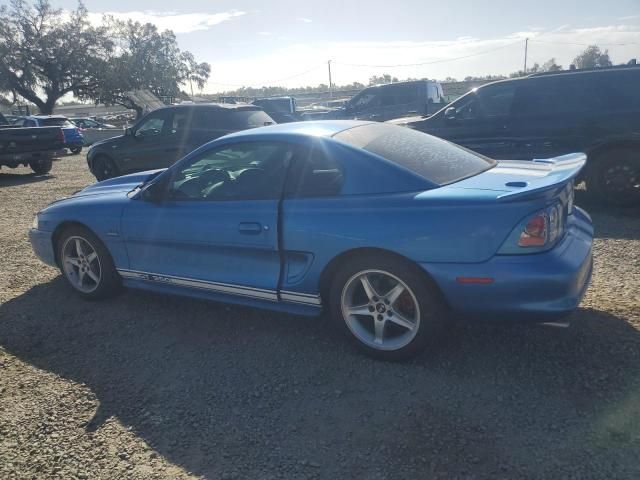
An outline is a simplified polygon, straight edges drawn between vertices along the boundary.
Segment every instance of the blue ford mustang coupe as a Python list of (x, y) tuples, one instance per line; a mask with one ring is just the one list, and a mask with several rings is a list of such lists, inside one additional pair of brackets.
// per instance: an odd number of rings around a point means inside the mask
[(350, 121), (328, 121), (278, 125), (235, 133), (202, 146), (168, 169), (123, 176), (94, 184), (66, 199), (55, 202), (38, 213), (29, 235), (34, 251), (45, 263), (59, 267), (70, 286), (82, 296), (91, 299), (113, 295), (121, 285), (311, 315), (328, 308), (338, 327), (365, 352), (386, 359), (402, 359), (420, 352), (452, 313), (470, 318), (490, 317), (544, 322), (566, 315), (576, 308), (588, 285), (592, 267), (591, 245), (593, 232), (589, 216), (573, 204), (573, 181), (586, 161), (582, 153), (531, 162), (497, 162), (431, 136), (413, 130), (387, 124)]

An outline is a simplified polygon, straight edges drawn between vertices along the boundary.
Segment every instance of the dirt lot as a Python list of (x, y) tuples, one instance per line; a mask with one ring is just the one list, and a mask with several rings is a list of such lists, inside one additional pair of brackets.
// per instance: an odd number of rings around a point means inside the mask
[(0, 478), (116, 478), (139, 479), (168, 478), (252, 479), (299, 478), (423, 479), (442, 478), (639, 479), (640, 471), (640, 211), (606, 213), (592, 208), (596, 229), (594, 280), (569, 329), (496, 325), (454, 327), (439, 349), (406, 364), (385, 364), (362, 357), (332, 333), (326, 322), (199, 301), (128, 291), (116, 299), (100, 303), (82, 302), (67, 289), (56, 270), (42, 265), (33, 255), (25, 235), (36, 211), (53, 200), (70, 194), (93, 181), (81, 155), (58, 162), (49, 177), (36, 178), (25, 169), (0, 171)]

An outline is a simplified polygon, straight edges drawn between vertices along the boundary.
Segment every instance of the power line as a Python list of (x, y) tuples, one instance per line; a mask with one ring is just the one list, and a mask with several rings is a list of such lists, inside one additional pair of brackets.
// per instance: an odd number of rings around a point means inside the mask
[(407, 64), (385, 65), (349, 64), (351, 63), (333, 62), (332, 63), (346, 66), (359, 67), (384, 68), (402, 67), (419, 66), (449, 62), (458, 60), (482, 55), (506, 48), (521, 43), (521, 40), (516, 41), (502, 46), (476, 53), (463, 56), (446, 59)]
[(586, 46), (597, 45), (606, 47), (615, 46), (633, 46), (640, 45), (640, 43), (628, 42), (630, 43), (614, 43), (602, 44), (598, 42), (588, 43), (590, 44), (584, 43), (565, 42), (547, 41), (542, 40), (530, 39), (531, 42), (547, 44), (569, 45), (580, 46)]

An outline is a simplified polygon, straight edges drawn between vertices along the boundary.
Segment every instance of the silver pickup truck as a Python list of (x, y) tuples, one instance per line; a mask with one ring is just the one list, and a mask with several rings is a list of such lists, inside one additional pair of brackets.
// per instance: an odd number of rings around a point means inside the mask
[(21, 165), (28, 166), (38, 175), (47, 174), (51, 169), (53, 160), (64, 152), (64, 136), (60, 127), (45, 127), (23, 128), (9, 124), (1, 113), (0, 116), (0, 168), (5, 167), (15, 168)]

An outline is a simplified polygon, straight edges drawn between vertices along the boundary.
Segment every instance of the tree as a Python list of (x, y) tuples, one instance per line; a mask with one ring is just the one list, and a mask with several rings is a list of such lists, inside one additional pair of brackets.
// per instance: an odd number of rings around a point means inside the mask
[(557, 64), (555, 58), (552, 58), (548, 60), (540, 67), (540, 71), (545, 72), (549, 72), (560, 71), (562, 70), (562, 66)]
[(144, 107), (135, 103), (126, 93), (135, 90), (148, 90), (159, 98), (174, 98), (180, 95), (180, 85), (189, 85), (192, 91), (194, 82), (199, 89), (203, 88), (210, 74), (210, 66), (206, 63), (198, 63), (190, 52), (181, 52), (178, 47), (174, 33), (168, 30), (160, 33), (156, 26), (150, 23), (143, 24), (131, 21), (123, 22), (109, 18), (104, 21), (109, 24), (116, 46), (114, 53), (106, 61), (105, 67), (101, 73), (97, 88), (84, 96), (99, 103), (118, 104), (137, 111), (139, 117), (142, 113)]
[(613, 66), (607, 50), (606, 49), (603, 53), (597, 45), (590, 45), (573, 60), (573, 64), (579, 69), (591, 68), (608, 67)]
[(386, 73), (381, 76), (373, 75), (369, 80), (369, 86), (383, 84), (394, 83), (399, 81), (397, 77), (393, 77), (389, 74), (386, 74)]
[(60, 10), (53, 9), (47, 0), (36, 0), (32, 7), (23, 0), (11, 0), (10, 6), (0, 6), (0, 90), (17, 95), (36, 105), (42, 114), (51, 114), (58, 100), (69, 92), (79, 96), (86, 95), (95, 90), (104, 60), (114, 47), (105, 27), (93, 27), (89, 22), (86, 8), (80, 2), (76, 10), (67, 15)]

